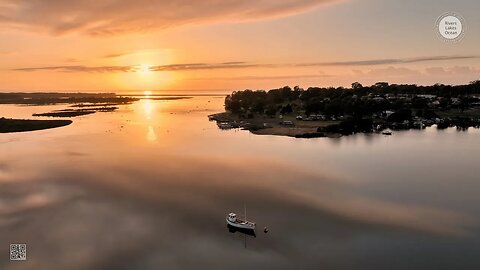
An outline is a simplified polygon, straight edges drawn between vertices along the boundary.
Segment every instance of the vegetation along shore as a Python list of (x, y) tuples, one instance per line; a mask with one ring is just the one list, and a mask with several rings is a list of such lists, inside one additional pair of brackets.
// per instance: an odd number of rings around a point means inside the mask
[(87, 105), (87, 109), (70, 109), (56, 110), (51, 112), (45, 113), (39, 113), (31, 115), (33, 116), (39, 116), (58, 117), (73, 117), (91, 114), (98, 112), (112, 112), (118, 109), (118, 107), (88, 107)]
[(306, 89), (285, 87), (268, 91), (260, 90), (247, 90), (234, 92), (225, 98), (225, 112), (211, 115), (208, 119), (216, 121), (220, 129), (243, 128), (255, 134), (288, 136), (305, 138), (320, 137), (335, 137), (357, 133), (368, 133), (377, 132), (387, 134), (391, 134), (389, 130), (420, 129), (434, 125), (441, 129), (453, 127), (463, 130), (473, 127), (478, 128), (480, 124), (480, 79), (465, 85), (449, 85), (437, 84), (429, 86), (405, 85), (390, 84), (386, 82), (379, 82), (371, 86), (364, 86), (357, 82), (353, 83), (351, 88), (325, 88), (313, 87)]

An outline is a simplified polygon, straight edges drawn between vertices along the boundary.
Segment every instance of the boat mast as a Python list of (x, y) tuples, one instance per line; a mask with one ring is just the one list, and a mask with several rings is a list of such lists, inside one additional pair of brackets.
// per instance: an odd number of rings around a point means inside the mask
[(244, 201), (244, 215), (245, 221), (247, 221), (246, 208), (246, 204)]

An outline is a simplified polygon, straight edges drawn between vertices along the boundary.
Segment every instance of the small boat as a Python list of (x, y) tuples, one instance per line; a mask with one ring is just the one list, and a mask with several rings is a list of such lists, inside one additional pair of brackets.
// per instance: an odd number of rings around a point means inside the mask
[(228, 214), (227, 219), (226, 217), (227, 224), (236, 228), (245, 229), (254, 230), (256, 225), (254, 222), (247, 221), (246, 216), (246, 207), (245, 209), (245, 220), (243, 220), (239, 219), (235, 213), (232, 213)]
[(226, 220), (228, 225), (238, 228), (243, 229), (247, 229), (254, 230), (256, 225), (255, 223), (246, 220), (242, 220), (238, 218), (237, 218), (235, 213), (231, 213), (227, 216)]
[(234, 128), (232, 124), (228, 122), (218, 122), (217, 124), (220, 129), (230, 129)]
[(385, 135), (392, 135), (392, 132), (387, 130), (388, 131), (383, 131), (382, 134)]

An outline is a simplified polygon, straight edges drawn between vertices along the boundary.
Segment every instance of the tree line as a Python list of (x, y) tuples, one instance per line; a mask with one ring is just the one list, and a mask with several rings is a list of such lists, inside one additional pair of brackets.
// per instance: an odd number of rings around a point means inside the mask
[[(429, 109), (429, 99), (423, 95), (441, 96), (439, 108), (450, 106), (466, 107), (470, 104), (479, 100), (472, 95), (480, 94), (480, 79), (465, 85), (452, 85), (436, 84), (428, 86), (420, 86), (413, 84), (390, 84), (386, 82), (379, 82), (370, 86), (364, 86), (358, 82), (352, 83), (351, 88), (337, 87), (312, 87), (305, 89), (296, 86), (292, 89), (288, 86), (267, 91), (263, 90), (250, 90), (236, 91), (225, 98), (225, 109), (233, 113), (246, 116), (254, 113), (272, 115), (279, 113), (286, 114), (296, 111), (303, 111), (308, 115), (315, 113), (321, 113), (327, 115), (342, 115), (363, 116), (387, 110), (398, 110), (407, 108), (416, 109), (421, 113)], [(452, 98), (460, 99), (454, 104), (450, 103)], [(406, 96), (410, 97), (408, 99), (400, 98)]]

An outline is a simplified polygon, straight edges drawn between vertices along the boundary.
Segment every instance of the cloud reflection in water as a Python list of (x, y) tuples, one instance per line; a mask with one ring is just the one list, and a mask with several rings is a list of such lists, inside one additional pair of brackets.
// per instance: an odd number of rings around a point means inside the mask
[[(474, 256), (479, 252), (476, 220), (464, 212), (416, 201), (402, 202), (358, 191), (370, 184), (360, 179), (350, 179), (347, 168), (360, 173), (369, 163), (334, 156), (346, 146), (350, 155), (371, 150), (357, 146), (362, 144), (360, 137), (349, 137), (342, 141), (320, 140), (314, 141), (249, 136), (246, 132), (217, 132), (215, 124), (206, 120), (207, 109), (222, 107), (204, 99), (169, 102), (143, 100), (115, 114), (98, 114), (67, 129), (17, 135), (22, 140), (0, 144), (2, 153), (9, 153), (0, 158), (0, 244), (0, 254), (8, 254), (8, 243), (25, 242), (28, 246), (28, 261), (14, 265), (0, 256), (0, 269), (182, 269), (186, 268), (219, 269), (358, 269), (359, 264), (369, 269), (412, 269), (411, 261), (428, 269), (442, 269), (456, 263), (455, 256)], [(257, 222), (258, 228), (269, 227), (269, 234), (258, 233), (245, 250), (242, 238), (226, 231), (225, 216), (230, 211), (242, 213), (244, 202), (248, 208), (248, 215)], [(340, 173), (330, 168), (324, 159), (325, 166), (313, 168), (304, 164), (319, 155), (317, 145), (323, 146), (332, 144), (336, 152), (321, 152), (329, 158), (343, 158), (344, 171)], [(368, 142), (368, 147), (375, 147), (374, 161), (386, 168), (390, 168), (379, 151), (378, 140)], [(465, 259), (461, 265), (474, 266), (479, 260)], [(426, 184), (425, 189), (442, 182), (438, 179)], [(161, 143), (149, 143), (150, 133)], [(372, 184), (391, 185), (399, 183), (385, 181)], [(286, 154), (275, 150), (280, 145), (286, 148)], [(401, 182), (402, 187), (410, 188), (411, 182)], [(406, 138), (399, 136), (394, 138), (399, 143)], [(120, 131), (106, 134), (104, 129)], [(359, 163), (360, 170), (350, 165)], [(161, 112), (154, 107), (162, 104)], [(419, 153), (410, 153), (412, 159)]]
[[(290, 269), (299, 263), (309, 268), (324, 260), (330, 264), (341, 259), (335, 256), (347, 256), (346, 250), (324, 257), (315, 255), (327, 244), (338, 248), (351, 242), (355, 238), (375, 230), (393, 234), (443, 235), (457, 237), (467, 233), (468, 219), (458, 214), (419, 206), (406, 206), (355, 196), (342, 190), (347, 183), (271, 161), (232, 159), (225, 161), (214, 159), (209, 160), (157, 154), (146, 155), (137, 152), (129, 154), (129, 166), (124, 166), (123, 160), (94, 157), (80, 161), (74, 166), (65, 166), (58, 160), (46, 170), (40, 167), (26, 174), (19, 173), (10, 181), (1, 185), (2, 197), (9, 197), (20, 208), (13, 212), (1, 211), (9, 206), (4, 200), (0, 212), (1, 219), (17, 218), (16, 223), (2, 225), (1, 242), (25, 240), (28, 244), (31, 254), (27, 263), (19, 267), (3, 262), (2, 269), (77, 269), (99, 267), (103, 269), (153, 269), (158, 266), (169, 268), (185, 268), (197, 265), (227, 267), (232, 260), (236, 262), (234, 270), (250, 266), (263, 268)], [(249, 208), (249, 215), (260, 227), (269, 226), (271, 233), (258, 236), (245, 251), (225, 229), (224, 216), (229, 211), (241, 212), (245, 200)], [(119, 157), (126, 154), (123, 148), (112, 154)], [(308, 190), (298, 184), (298, 180), (308, 184)], [(0, 252), (6, 252), (2, 246)]]

